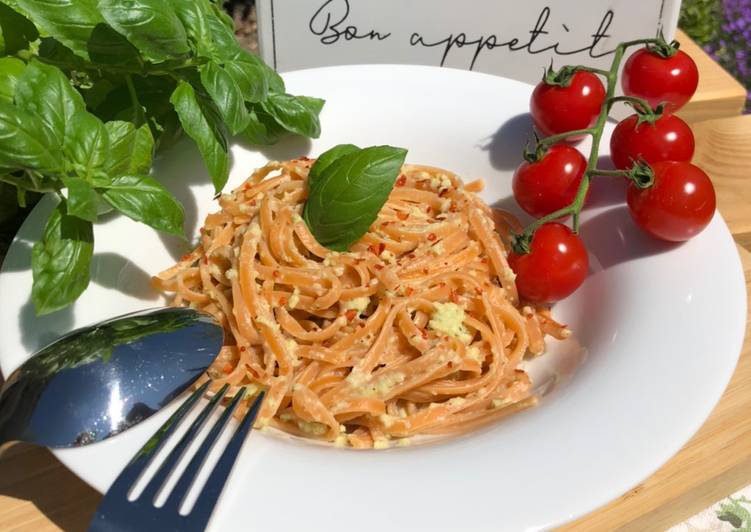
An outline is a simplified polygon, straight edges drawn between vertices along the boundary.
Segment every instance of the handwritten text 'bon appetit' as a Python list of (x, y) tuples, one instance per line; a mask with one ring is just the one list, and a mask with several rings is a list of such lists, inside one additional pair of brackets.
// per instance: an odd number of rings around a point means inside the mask
[[(416, 32), (411, 33), (408, 43), (414, 47), (435, 48), (440, 54), (440, 65), (444, 66), (452, 51), (468, 47), (473, 54), (469, 64), (470, 71), (484, 52), (502, 48), (515, 52), (525, 51), (530, 54), (550, 52), (561, 56), (588, 53), (590, 57), (596, 58), (611, 54), (613, 50), (597, 51), (598, 44), (609, 36), (608, 32), (615, 14), (611, 9), (605, 12), (594, 33), (586, 36), (586, 42), (580, 47), (564, 48), (560, 42), (551, 42), (549, 24), (552, 9), (546, 6), (542, 8), (534, 25), (527, 32), (528, 36), (523, 38), (513, 37), (508, 39), (494, 34), (488, 35), (473, 35), (462, 32), (439, 37), (429, 36)], [(326, 0), (314, 13), (309, 22), (309, 29), (325, 45), (332, 45), (342, 42), (358, 40), (383, 41), (392, 37), (392, 33), (388, 33), (374, 29), (362, 29), (349, 22), (350, 8), (349, 0)], [(569, 28), (562, 23), (563, 30), (569, 33)]]

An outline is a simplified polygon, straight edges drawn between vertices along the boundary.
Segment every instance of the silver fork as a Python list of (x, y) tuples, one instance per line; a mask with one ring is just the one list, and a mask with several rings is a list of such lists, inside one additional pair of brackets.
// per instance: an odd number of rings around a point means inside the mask
[(263, 399), (263, 391), (256, 399), (242, 420), (212, 471), (193, 507), (187, 515), (180, 515), (179, 510), (205, 460), (245, 393), (245, 387), (239, 390), (224, 410), (182, 473), (163, 506), (157, 508), (153, 502), (190, 444), (196, 437), (214, 409), (224, 396), (229, 386), (225, 385), (213, 396), (160, 466), (139, 496), (133, 501), (128, 500), (128, 495), (133, 486), (200, 397), (204, 394), (208, 386), (208, 382), (196, 390), (145, 444), (117, 478), (100, 503), (89, 527), (89, 532), (119, 532), (131, 530), (146, 531), (153, 530), (191, 532), (205, 529), (243, 443), (254, 422)]

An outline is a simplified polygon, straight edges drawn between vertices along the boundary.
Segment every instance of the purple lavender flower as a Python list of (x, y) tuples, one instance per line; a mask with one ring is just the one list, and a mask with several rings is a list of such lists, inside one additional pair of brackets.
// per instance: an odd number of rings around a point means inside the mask
[[(708, 44), (704, 49), (709, 53), (726, 69), (748, 88), (751, 88), (751, 52), (750, 48), (751, 38), (751, 0), (722, 0), (724, 20), (721, 25), (719, 37), (715, 43)], [(746, 111), (751, 113), (751, 95), (750, 93)]]

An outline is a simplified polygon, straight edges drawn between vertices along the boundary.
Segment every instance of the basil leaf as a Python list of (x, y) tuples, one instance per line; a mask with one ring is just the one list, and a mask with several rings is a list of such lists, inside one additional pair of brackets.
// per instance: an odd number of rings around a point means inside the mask
[(34, 115), (16, 106), (0, 100), (0, 167), (15, 168), (24, 168), (55, 172), (62, 168), (62, 154), (59, 148), (55, 137), (40, 119)]
[(213, 1), (210, 1), (210, 6), (214, 14), (218, 19), (226, 28), (234, 33), (234, 21), (227, 12), (223, 9), (222, 5), (217, 3)]
[(268, 88), (268, 92), (281, 93), (285, 93), (285, 85), (283, 80), (277, 72), (267, 65), (257, 56), (244, 49), (239, 49), (232, 57), (233, 62), (252, 65), (254, 67), (259, 69), (263, 72)]
[(320, 174), (318, 179), (319, 183), (310, 191), (308, 199), (304, 207), (303, 216), (311, 232), (320, 244), (334, 251), (346, 251), (350, 245), (360, 239), (368, 230), (387, 200), (401, 169), (407, 153), (405, 149), (388, 146), (375, 146), (342, 155), (329, 164)]
[(355, 145), (349, 144), (342, 144), (334, 147), (321, 154), (310, 169), (307, 182), (309, 191), (316, 187), (321, 182), (321, 177), (329, 166), (341, 157), (360, 151), (362, 149)]
[(8, 103), (13, 103), (17, 84), (19, 79), (22, 75), (26, 66), (24, 62), (14, 57), (2, 57), (0, 60), (0, 101), (4, 101)]
[(69, 80), (61, 70), (56, 67), (35, 60), (28, 64), (17, 86), (15, 99), (18, 106), (40, 117), (57, 139), (58, 145), (62, 146), (74, 127), (74, 119), (81, 113), (85, 113), (85, 105), (79, 92), (74, 89)]
[(97, 218), (97, 208), (98, 200), (97, 193), (86, 180), (78, 177), (63, 177), (62, 180), (68, 191), (66, 204), (68, 215), (92, 222), (96, 222)]
[(99, 0), (99, 8), (106, 22), (118, 32), (123, 35), (148, 59), (156, 63), (171, 59), (177, 59), (181, 56), (187, 56), (190, 51), (185, 30), (170, 3), (159, 0)]
[(269, 90), (268, 83), (268, 79), (263, 69), (254, 64), (240, 61), (227, 62), (224, 67), (225, 71), (230, 75), (237, 85), (242, 94), (242, 98), (247, 102), (254, 103), (260, 102), (266, 98)]
[(249, 123), (245, 130), (241, 133), (241, 137), (248, 143), (262, 145), (270, 145), (276, 143), (279, 139), (288, 134), (288, 132), (284, 127), (277, 123), (275, 119), (267, 113), (259, 106), (250, 106), (249, 111)]
[(227, 181), (229, 169), (229, 160), (227, 142), (213, 114), (199, 101), (193, 88), (188, 82), (180, 81), (170, 99), (178, 115), (182, 126), (187, 135), (193, 139), (196, 144), (209, 171), (210, 176), (217, 192), (221, 191)]
[(208, 58), (214, 57), (215, 50), (212, 32), (208, 20), (214, 16), (206, 0), (177, 0), (173, 2), (173, 7), (185, 30), (190, 43), (198, 56)]
[(199, 70), (202, 84), (216, 105), (220, 115), (229, 128), (231, 133), (236, 134), (243, 130), (248, 124), (249, 120), (242, 93), (231, 75), (220, 66), (212, 61), (201, 66)]
[(122, 66), (130, 64), (137, 65), (139, 60), (139, 54), (137, 49), (122, 35), (118, 33), (108, 25), (103, 23), (96, 25), (93, 29), (88, 41), (88, 51), (91, 61), (107, 65), (115, 65)]
[(38, 315), (46, 314), (60, 309), (72, 303), (88, 287), (91, 258), (93, 254), (93, 232), (91, 223), (67, 214), (65, 203), (61, 202), (49, 217), (41, 240), (34, 244), (32, 252), (32, 267), (33, 277), (32, 298)]
[(137, 128), (131, 122), (117, 121), (111, 121), (104, 124), (109, 141), (108, 157), (104, 164), (104, 171), (112, 178), (125, 174), (147, 173), (151, 167), (154, 148), (154, 140), (150, 129), (146, 123)]
[(54, 37), (79, 56), (88, 59), (88, 41), (93, 28), (99, 23), (104, 21), (98, 9), (96, 0), (4, 0), (5, 3), (31, 20), (42, 33)]
[(20, 50), (28, 48), (29, 43), (36, 40), (39, 36), (37, 29), (29, 20), (1, 2), (0, 4), (0, 55), (8, 55), (13, 54)]
[(184, 214), (182, 205), (159, 182), (147, 175), (125, 175), (114, 178), (102, 193), (103, 198), (117, 210), (136, 221), (144, 223), (158, 230), (177, 235), (183, 235), (183, 224)]
[(83, 177), (94, 177), (103, 167), (108, 156), (109, 143), (107, 130), (101, 120), (95, 116), (85, 111), (81, 111), (73, 116), (70, 123), (70, 134), (66, 136), (63, 150), (67, 159), (71, 162), (76, 173)]
[(287, 94), (280, 94), (272, 93), (261, 105), (277, 122), (291, 132), (313, 138), (318, 138), (321, 132), (319, 114), (325, 102), (320, 99), (303, 96), (295, 96)]

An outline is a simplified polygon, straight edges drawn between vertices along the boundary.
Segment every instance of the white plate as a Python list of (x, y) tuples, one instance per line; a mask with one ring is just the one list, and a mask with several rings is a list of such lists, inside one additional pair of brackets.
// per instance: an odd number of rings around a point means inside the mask
[[(577, 294), (555, 307), (555, 315), (571, 325), (587, 356), (572, 342), (555, 346), (555, 353), (536, 372), (565, 375), (537, 407), (478, 433), (437, 444), (381, 451), (355, 452), (305, 444), (254, 431), (241, 456), (211, 526), (215, 530), (253, 529), (267, 531), (310, 530), (522, 530), (546, 528), (584, 514), (625, 492), (658, 468), (687, 441), (707, 417), (730, 379), (741, 347), (746, 311), (745, 284), (735, 246), (719, 214), (701, 235), (680, 247), (653, 241), (636, 230), (623, 203), (623, 182), (609, 179), (596, 183), (581, 231), (591, 254), (591, 275)], [(485, 200), (510, 207), (510, 179), (529, 129), (527, 107), (531, 86), (502, 78), (448, 69), (383, 65), (326, 68), (285, 74), (290, 92), (321, 96), (328, 101), (322, 114), (323, 134), (320, 140), (291, 139), (275, 147), (258, 151), (234, 146), (231, 185), (268, 160), (316, 154), (339, 142), (367, 145), (386, 143), (409, 148), (408, 160), (453, 169), (468, 179), (486, 178)], [(7, 257), (0, 280), (0, 364), (6, 375), (38, 347), (71, 328), (161, 302), (149, 289), (148, 277), (171, 264), (184, 250), (180, 242), (118, 216), (96, 227), (96, 249), (92, 284), (74, 307), (45, 318), (35, 319), (30, 302), (29, 246), (39, 233), (50, 202), (43, 202), (27, 220)], [(105, 490), (119, 471), (166, 415), (162, 414), (127, 433), (88, 448), (55, 452), (68, 467), (98, 490)], [(186, 205), (188, 234), (195, 235), (202, 218), (217, 206), (198, 155), (183, 144), (161, 158), (154, 170)]]

